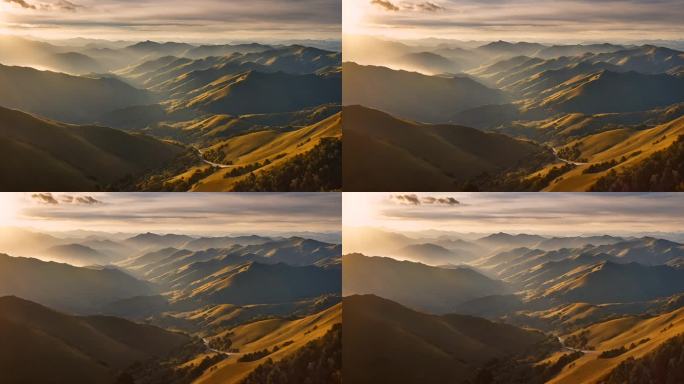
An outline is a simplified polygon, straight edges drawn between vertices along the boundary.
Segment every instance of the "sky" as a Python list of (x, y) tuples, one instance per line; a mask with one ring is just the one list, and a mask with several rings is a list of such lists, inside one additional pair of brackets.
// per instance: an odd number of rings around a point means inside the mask
[(343, 197), (343, 225), (353, 227), (374, 227), (397, 231), (414, 232), (430, 230), (440, 230), (464, 233), (530, 233), (560, 236), (590, 235), (594, 234), (637, 235), (647, 233), (670, 232), (684, 232), (684, 195), (660, 193), (639, 194), (583, 193), (437, 193), (345, 193)]
[(448, 39), (486, 41), (506, 40), (511, 41), (565, 42), (574, 43), (596, 41), (623, 42), (649, 40), (684, 40), (684, 5), (682, 0), (428, 0), (344, 0), (343, 21), (345, 34), (382, 36), (397, 39), (441, 38)]
[(113, 0), (0, 0), (0, 33), (47, 39), (63, 39), (81, 37), (115, 40), (140, 41), (149, 39), (164, 41), (208, 42), (255, 41), (277, 41), (290, 39), (339, 40), (341, 31), (341, 0)]
[(0, 193), (0, 227), (17, 227), (49, 232), (62, 232), (83, 230), (116, 233), (144, 233), (148, 232), (205, 235), (256, 234), (267, 235), (284, 235), (307, 232), (336, 233), (341, 232), (341, 198), (340, 193), (134, 193)]

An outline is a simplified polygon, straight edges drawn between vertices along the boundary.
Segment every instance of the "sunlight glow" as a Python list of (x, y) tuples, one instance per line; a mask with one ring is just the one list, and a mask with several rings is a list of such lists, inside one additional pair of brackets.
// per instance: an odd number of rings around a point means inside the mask
[(355, 0), (345, 0), (343, 3), (343, 32), (347, 34), (357, 34), (363, 32), (362, 25), (367, 16), (368, 10), (369, 12), (368, 2)]
[(10, 193), (0, 193), (0, 226), (10, 226), (15, 225), (17, 221), (17, 217), (21, 207), (20, 196), (16, 194)]

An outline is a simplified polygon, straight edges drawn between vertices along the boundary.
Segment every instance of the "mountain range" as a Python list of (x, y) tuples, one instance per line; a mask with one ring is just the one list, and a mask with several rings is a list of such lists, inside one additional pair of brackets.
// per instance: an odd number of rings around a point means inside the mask
[[(630, 375), (624, 369), (637, 369), (636, 376), (669, 375), (654, 360), (665, 357), (677, 368), (676, 356), (681, 347), (683, 297), (684, 293), (682, 264), (684, 247), (681, 243), (659, 237), (602, 235), (561, 237), (521, 233), (463, 234), (446, 231), (394, 232), (372, 228), (352, 228), (345, 237), (345, 250), (390, 257), (370, 257), (357, 253), (343, 256), (343, 289), (345, 308), (343, 364), (354, 367), (347, 379), (353, 383), (375, 382), (386, 376), (397, 382), (514, 383), (593, 383), (616, 382)], [(467, 258), (457, 258), (459, 248), (471, 250)], [(430, 265), (403, 260), (409, 258), (427, 261)], [(442, 256), (459, 262), (445, 264)], [(448, 340), (459, 339), (452, 345)]]
[[(0, 381), (11, 383), (42, 381), (120, 383), (123, 379), (142, 384), (164, 382), (239, 383), (249, 377), (273, 371), (295, 359), (305, 365), (312, 364), (318, 357), (307, 352), (311, 345), (327, 342), (341, 321), (341, 245), (302, 237), (274, 237), (258, 235), (199, 236), (195, 235), (144, 233), (130, 235), (101, 232), (74, 232), (53, 234), (16, 229), (0, 240), (0, 248), (36, 257), (0, 256), (0, 332), (12, 348), (12, 354), (0, 354), (0, 365), (4, 367), (28, 367), (40, 359), (49, 370), (4, 369)], [(340, 375), (341, 356), (326, 367)], [(333, 354), (341, 354), (341, 347), (331, 345)], [(292, 374), (312, 373), (298, 369)]]
[[(101, 41), (84, 45), (79, 41), (47, 43), (18, 38), (2, 37), (0, 45), (7, 48), (0, 57), (0, 108), (0, 126), (25, 133), (21, 143), (5, 142), (11, 160), (2, 171), (8, 190), (43, 190), (222, 191), (251, 189), (312, 191), (341, 189), (340, 148), (341, 127), (332, 116), (340, 113), (341, 93), (341, 53), (298, 44), (286, 45), (241, 44), (233, 45), (197, 45), (174, 42), (109, 43)], [(109, 169), (74, 170), (68, 168), (72, 160), (61, 156), (51, 160), (52, 151), (34, 147), (47, 137), (64, 135), (63, 128), (77, 123), (81, 130), (98, 135), (97, 148), (66, 146), (70, 155), (84, 160), (80, 164), (96, 164), (106, 160)], [(125, 139), (100, 136), (110, 131), (148, 137), (164, 144), (145, 148), (142, 160), (136, 150), (116, 154), (119, 159), (110, 159), (105, 151), (125, 145)], [(10, 110), (26, 113), (43, 122), (43, 133), (32, 132), (37, 123), (12, 117)], [(262, 145), (265, 149), (247, 163), (231, 160), (246, 154), (245, 150), (257, 151)], [(290, 186), (286, 181), (290, 172), (301, 173), (301, 182)], [(27, 173), (41, 176), (33, 178), (20, 177)], [(50, 163), (50, 167), (38, 167), (41, 162)], [(166, 145), (176, 149), (169, 155)]]
[[(368, 131), (363, 120), (373, 121), (373, 129), (384, 131), (374, 140), (391, 142), (407, 121), (475, 128), (482, 131), (530, 141), (553, 152), (553, 156), (537, 156), (525, 162), (509, 161), (506, 169), (480, 169), (482, 160), (494, 161), (503, 154), (514, 154), (516, 150), (491, 151), (482, 159), (463, 159), (458, 152), (444, 157), (446, 162), (474, 170), (474, 174), (453, 173), (453, 181), (436, 188), (440, 190), (463, 191), (668, 191), (681, 189), (679, 152), (683, 94), (682, 75), (684, 53), (673, 48), (646, 44), (639, 46), (614, 44), (560, 45), (498, 41), (480, 45), (458, 42), (436, 45), (428, 41), (407, 43), (354, 36), (357, 47), (349, 46), (349, 53), (345, 56), (343, 85), (345, 112), (350, 120), (344, 129)], [(417, 141), (390, 155), (400, 169), (409, 169), (408, 177), (383, 178), (383, 172), (370, 168), (364, 174), (350, 173), (345, 178), (352, 186), (368, 184), (370, 190), (421, 190), (424, 181), (434, 179), (433, 170), (425, 167), (409, 167), (401, 163), (406, 156), (428, 160), (433, 154)], [(391, 114), (397, 118), (378, 121), (367, 115), (358, 120), (357, 105)], [(483, 143), (473, 144), (464, 139), (458, 143), (463, 147), (486, 147), (494, 142), (494, 135)], [(367, 157), (357, 154), (349, 158), (367, 160), (377, 153), (384, 153), (386, 148), (373, 148)], [(673, 164), (662, 172), (656, 164)], [(411, 130), (422, 134), (421, 123)]]

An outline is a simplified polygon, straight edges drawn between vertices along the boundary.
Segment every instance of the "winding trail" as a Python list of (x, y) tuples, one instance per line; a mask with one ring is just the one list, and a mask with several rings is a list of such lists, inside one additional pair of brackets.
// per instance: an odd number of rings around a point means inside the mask
[(573, 348), (566, 345), (564, 343), (563, 339), (559, 336), (557, 338), (561, 345), (563, 349), (564, 349), (568, 350), (572, 352), (579, 352), (585, 354), (597, 354), (600, 352), (593, 350), (585, 350)]
[(210, 351), (216, 353), (228, 355), (229, 357), (234, 356), (239, 356), (243, 354), (241, 353), (233, 353), (228, 351), (224, 351), (213, 348), (210, 347), (209, 342), (206, 338), (202, 338), (202, 340), (206, 348)]
[(551, 148), (557, 160), (565, 163), (577, 166), (586, 165), (591, 163), (577, 162), (566, 159), (561, 158), (558, 153), (558, 151), (556, 148), (552, 147)]
[(221, 164), (212, 162), (208, 160), (204, 157), (204, 151), (196, 147), (192, 147), (196, 150), (200, 157), (203, 162), (214, 167), (223, 168), (223, 169), (231, 167), (231, 165)]

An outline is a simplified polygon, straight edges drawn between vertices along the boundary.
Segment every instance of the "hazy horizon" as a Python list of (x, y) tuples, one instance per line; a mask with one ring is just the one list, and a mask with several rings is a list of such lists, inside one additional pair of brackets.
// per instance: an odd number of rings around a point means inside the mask
[(249, 2), (235, 2), (216, 0), (201, 0), (192, 2), (151, 0), (132, 2), (121, 0), (0, 0), (0, 34), (7, 34), (44, 39), (68, 39), (86, 36), (90, 39), (123, 40), (134, 40), (138, 41), (153, 40), (216, 43), (232, 41), (278, 41), (271, 36), (278, 36), (279, 41), (305, 39), (324, 40), (339, 39), (341, 15), (340, 3), (336, 0), (305, 0), (293, 2), (285, 2), (274, 0), (260, 0)]
[(185, 194), (163, 193), (2, 193), (0, 197), (0, 228), (18, 228), (55, 234), (84, 231), (96, 233), (123, 234), (151, 233), (208, 236), (251, 234), (293, 236), (307, 232), (338, 234), (341, 230), (340, 224), (341, 199), (338, 193), (323, 194), (307, 193), (276, 193), (268, 195), (261, 193), (207, 193)]
[(607, 1), (567, 0), (548, 2), (537, 0), (498, 0), (483, 2), (468, 0), (401, 1), (397, 0), (348, 0), (343, 3), (343, 34), (378, 36), (390, 36), (395, 39), (412, 39), (435, 38), (469, 41), (523, 41), (569, 43), (608, 41), (621, 43), (662, 40), (681, 40), (684, 35), (684, 26), (680, 23), (684, 16), (684, 9), (677, 0), (648, 1), (614, 0)]
[(625, 194), (599, 193), (558, 193), (550, 194), (528, 193), (347, 193), (343, 195), (343, 228), (356, 227), (368, 227), (396, 231), (401, 233), (436, 232), (440, 231), (462, 234), (490, 234), (502, 232), (513, 234), (534, 234), (550, 236), (582, 236), (601, 235), (646, 236), (658, 234), (680, 234), (684, 224), (684, 198), (675, 193)]

